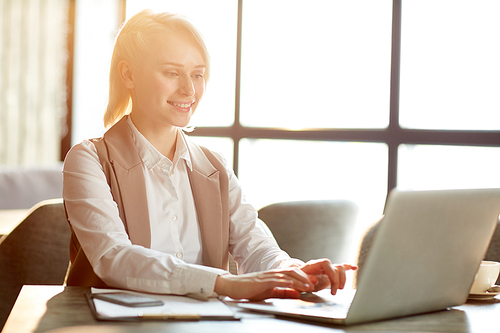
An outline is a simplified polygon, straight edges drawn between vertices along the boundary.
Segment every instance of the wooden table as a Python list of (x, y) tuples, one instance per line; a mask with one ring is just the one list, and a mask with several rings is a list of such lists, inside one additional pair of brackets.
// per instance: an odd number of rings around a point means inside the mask
[(274, 332), (278, 333), (301, 332), (309, 333), (320, 332), (350, 332), (354, 331), (403, 332), (500, 332), (500, 298), (487, 301), (472, 301), (464, 305), (456, 307), (450, 310), (386, 321), (345, 327), (302, 322), (257, 315), (245, 317), (240, 321), (164, 322), (160, 321), (148, 322), (99, 322), (94, 319), (85, 300), (84, 293), (86, 289), (81, 287), (45, 286), (24, 286), (5, 326), (2, 333), (50, 332), (55, 333), (65, 332), (70, 333), (110, 333), (133, 332), (201, 332), (205, 333), (238, 332), (250, 332), (255, 333)]

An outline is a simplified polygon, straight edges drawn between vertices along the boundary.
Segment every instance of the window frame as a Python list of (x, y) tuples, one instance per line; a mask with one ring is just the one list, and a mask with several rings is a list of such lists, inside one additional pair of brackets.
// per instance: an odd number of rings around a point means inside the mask
[[(230, 138), (234, 141), (233, 152), (233, 168), (236, 175), (238, 174), (239, 162), (239, 141), (244, 138), (259, 139), (278, 139), (352, 142), (385, 143), (388, 147), (388, 181), (387, 188), (388, 192), (397, 186), (398, 168), (398, 148), (400, 144), (421, 145), (444, 145), (465, 146), (500, 147), (500, 130), (426, 130), (402, 128), (399, 124), (399, 100), (401, 45), (401, 26), (402, 0), (393, 0), (390, 89), (390, 116), (388, 128), (382, 129), (336, 129), (290, 130), (278, 128), (263, 128), (247, 127), (240, 124), (241, 57), (242, 35), (243, 0), (238, 0), (237, 46), (234, 122), (232, 126), (222, 127), (197, 127), (189, 134), (193, 136), (220, 137)], [(71, 94), (73, 45), (73, 29), (70, 29), (68, 48), (70, 61), (68, 61), (68, 104), (67, 127), (61, 142), (61, 160), (70, 148), (71, 126)], [(126, 0), (117, 0), (120, 2), (118, 15), (123, 23), (125, 16)], [(74, 5), (70, 5), (69, 17), (70, 27), (74, 27)]]
[(401, 16), (402, 0), (393, 0), (392, 44), (391, 57), (390, 94), (390, 115), (389, 126), (384, 129), (326, 129), (304, 130), (291, 130), (271, 128), (261, 128), (245, 127), (240, 124), (240, 86), (243, 0), (239, 0), (238, 9), (237, 54), (235, 105), (235, 123), (229, 127), (198, 127), (189, 135), (200, 136), (207, 136), (230, 137), (234, 142), (234, 161), (233, 167), (236, 175), (238, 171), (239, 141), (244, 138), (335, 141), (385, 143), (388, 147), (388, 181), (387, 188), (388, 192), (397, 186), (397, 179), (398, 173), (397, 166), (399, 145), (404, 144), (455, 145), (478, 146), (493, 146), (500, 147), (500, 131), (432, 130), (407, 129), (399, 126), (399, 97), (400, 75), (401, 39)]

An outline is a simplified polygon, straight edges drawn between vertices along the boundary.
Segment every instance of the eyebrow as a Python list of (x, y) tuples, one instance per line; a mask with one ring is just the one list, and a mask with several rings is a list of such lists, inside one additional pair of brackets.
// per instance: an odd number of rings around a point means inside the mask
[[(166, 62), (161, 65), (170, 65), (178, 67), (184, 67), (184, 65), (182, 64), (171, 62)], [(195, 68), (204, 68), (207, 66), (205, 65), (199, 65), (195, 66)]]

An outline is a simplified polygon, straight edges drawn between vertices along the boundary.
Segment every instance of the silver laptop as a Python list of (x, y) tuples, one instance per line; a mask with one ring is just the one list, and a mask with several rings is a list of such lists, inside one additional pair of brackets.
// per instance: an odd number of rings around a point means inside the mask
[(300, 300), (269, 300), (265, 303), (240, 303), (242, 308), (296, 318), (340, 324), (353, 324), (387, 319), (442, 310), (465, 303), (476, 272), (486, 252), (497, 224), (500, 212), (500, 189), (470, 189), (462, 190), (410, 191), (392, 190), (387, 200), (384, 217), (379, 227), (356, 290), (351, 298), (346, 296), (347, 291), (341, 291), (338, 296), (329, 296), (325, 292), (314, 295), (306, 295)]

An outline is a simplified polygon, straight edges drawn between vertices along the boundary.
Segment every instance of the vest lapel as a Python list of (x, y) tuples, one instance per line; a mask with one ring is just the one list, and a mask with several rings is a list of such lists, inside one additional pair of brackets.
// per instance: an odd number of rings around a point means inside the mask
[[(150, 248), (151, 244), (151, 235), (146, 191), (145, 182), (142, 167), (142, 162), (136, 150), (130, 130), (126, 121), (127, 117), (123, 117), (118, 123), (109, 130), (114, 135), (105, 135), (104, 138), (108, 148), (109, 160), (113, 167), (116, 174), (116, 178), (120, 182), (116, 185), (119, 187), (118, 192), (121, 198), (121, 210), (123, 210), (125, 216), (121, 216), (126, 226), (131, 242), (135, 244)], [(114, 199), (119, 203), (118, 197)]]
[(220, 172), (215, 168), (200, 148), (187, 140), (193, 166), (193, 171), (189, 173), (190, 181), (196, 207), (202, 240), (203, 258), (204, 265), (218, 268), (227, 269), (227, 267), (229, 227), (223, 227), (224, 220), (222, 204)]
[[(225, 169), (223, 165), (210, 154), (205, 154), (201, 148), (188, 139), (186, 140), (191, 156), (193, 171), (188, 173), (195, 203), (201, 235), (204, 265), (223, 269), (227, 269), (228, 257), (229, 229), (229, 212), (222, 207), (228, 207), (227, 179), (220, 177), (220, 172), (217, 168)], [(132, 243), (151, 248), (151, 234), (145, 184), (141, 162), (124, 116), (109, 132), (113, 131), (113, 135), (104, 136), (108, 149), (109, 159), (116, 174), (116, 179), (120, 180), (118, 191), (122, 204), (121, 208), (125, 216), (121, 218), (126, 224), (127, 230)], [(222, 188), (226, 189), (224, 193), (220, 193)]]

